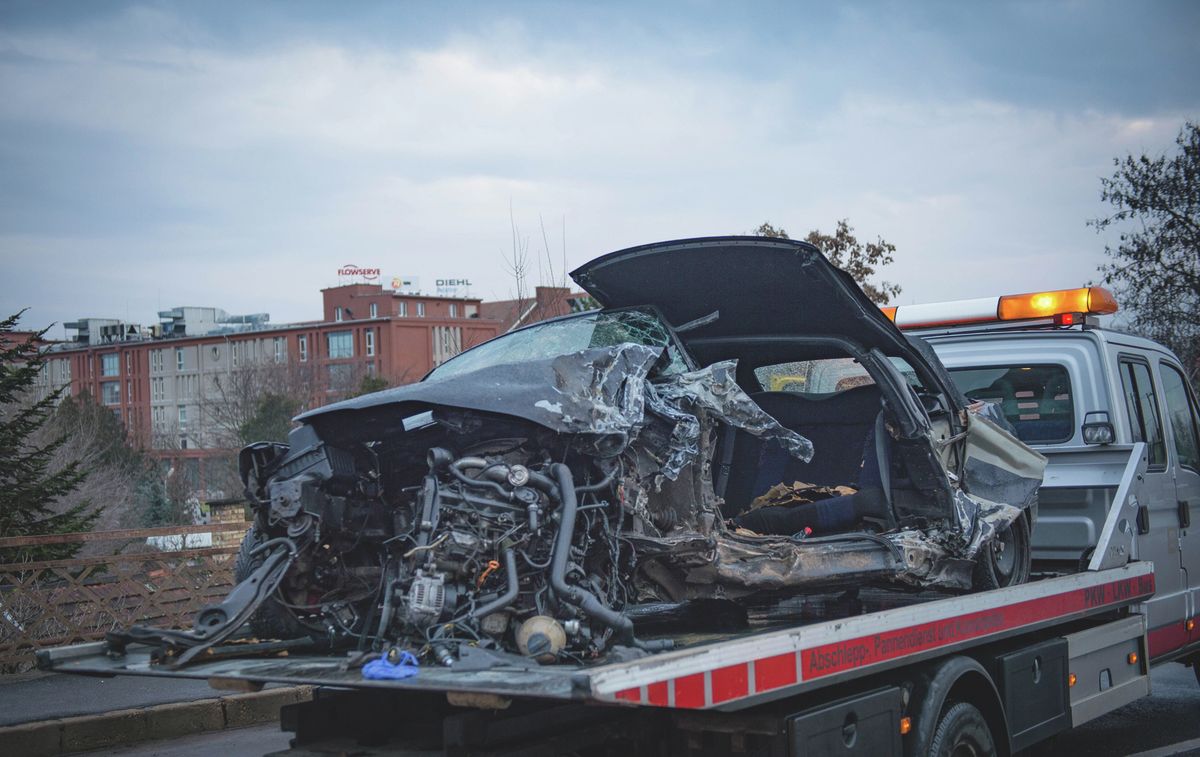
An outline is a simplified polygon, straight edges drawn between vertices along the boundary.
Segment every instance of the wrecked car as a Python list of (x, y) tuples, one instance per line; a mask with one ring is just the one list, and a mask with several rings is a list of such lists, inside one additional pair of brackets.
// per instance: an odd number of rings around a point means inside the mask
[(644, 634), (654, 617), (691, 607), (747, 607), (804, 594), (872, 587), (963, 592), (1014, 585), (1029, 579), (1031, 533), (1045, 460), (1005, 430), (1002, 416), (961, 396), (928, 346), (904, 337), (851, 279), (806, 242), (733, 237), (665, 242), (614, 252), (581, 266), (571, 277), (604, 308), (523, 327), (461, 353), (418, 382), (322, 407), (300, 416), (287, 444), (255, 443), (241, 452), (241, 472), (257, 515), (237, 561), (239, 584), (225, 601), (202, 611), (190, 631), (132, 628), (127, 638), (164, 643), (171, 664), (184, 663), (249, 620), (259, 639), (322, 639), (335, 647), (413, 652), (425, 662), (450, 665), (479, 647), (553, 663), (584, 663), (611, 655), (652, 653), (680, 641), (669, 634)]

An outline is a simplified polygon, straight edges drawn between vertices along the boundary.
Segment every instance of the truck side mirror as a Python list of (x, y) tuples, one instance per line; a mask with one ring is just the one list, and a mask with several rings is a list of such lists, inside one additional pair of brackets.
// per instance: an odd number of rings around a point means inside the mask
[(1081, 429), (1084, 444), (1106, 445), (1115, 442), (1115, 430), (1107, 411), (1093, 411), (1085, 414), (1084, 422)]

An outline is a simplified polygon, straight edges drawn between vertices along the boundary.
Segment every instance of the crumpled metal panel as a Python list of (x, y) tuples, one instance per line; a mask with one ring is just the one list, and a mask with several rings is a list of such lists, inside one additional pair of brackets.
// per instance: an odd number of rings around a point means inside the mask
[(587, 349), (551, 358), (493, 366), (435, 381), (422, 381), (339, 402), (299, 416), (299, 421), (315, 425), (324, 438), (330, 427), (350, 429), (359, 438), (382, 438), (396, 431), (390, 412), (430, 405), (459, 409), (498, 413), (528, 420), (562, 433), (626, 433), (643, 419), (645, 389), (643, 383), (663, 350), (627, 342), (613, 346)]
[(734, 427), (766, 440), (774, 440), (793, 456), (805, 462), (812, 460), (814, 449), (811, 441), (796, 432), (786, 428), (760, 408), (736, 382), (736, 360), (716, 362), (706, 368), (674, 375), (648, 384), (647, 408), (676, 423), (671, 453), (661, 473), (672, 480), (677, 477), (681, 468), (698, 457), (701, 427), (694, 413), (703, 411)]
[(637, 344), (626, 343), (610, 347), (589, 349), (555, 358), (550, 361), (551, 376), (542, 397), (533, 402), (533, 410), (526, 410), (525, 417), (561, 432), (602, 434), (611, 433), (631, 433), (643, 423), (647, 375), (662, 350)]
[(918, 587), (934, 587), (942, 589), (969, 589), (972, 563), (953, 554), (935, 540), (914, 529), (879, 536), (880, 542), (848, 535), (843, 539), (797, 541), (775, 537), (748, 537), (729, 535), (704, 538), (694, 534), (678, 534), (654, 540), (635, 540), (642, 555), (669, 564), (682, 573), (687, 597), (713, 596), (715, 587), (731, 596), (763, 590), (825, 589), (880, 580)]
[(1008, 504), (996, 502), (966, 493), (960, 490), (955, 490), (955, 508), (959, 521), (960, 529), (958, 533), (964, 546), (959, 555), (967, 559), (974, 559), (982, 545), (989, 542), (1021, 515), (1023, 509)]

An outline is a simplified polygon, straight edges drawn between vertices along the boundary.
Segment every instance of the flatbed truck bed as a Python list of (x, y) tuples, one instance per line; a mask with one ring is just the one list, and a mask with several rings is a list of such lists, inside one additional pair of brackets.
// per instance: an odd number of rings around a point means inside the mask
[[(528, 753), (571, 746), (553, 734), (563, 729), (588, 736), (580, 748), (598, 748), (614, 740), (674, 739), (670, 753), (730, 753), (734, 741), (747, 746), (746, 754), (925, 754), (942, 724), (946, 702), (966, 701), (989, 725), (997, 754), (1009, 753), (1149, 694), (1149, 663), (1145, 618), (1137, 609), (1156, 590), (1152, 563), (1134, 562), (1120, 567), (1053, 577), (988, 592), (936, 598), (911, 597), (911, 604), (852, 615), (837, 614), (800, 625), (730, 637), (697, 640), (679, 649), (632, 660), (584, 666), (505, 665), (469, 671), (435, 666), (421, 667), (416, 677), (397, 681), (366, 680), (345, 656), (292, 654), (265, 658), (220, 658), (170, 670), (151, 662), (151, 648), (133, 643), (118, 655), (101, 642), (47, 650), (38, 657), (41, 667), (65, 673), (189, 677), (224, 682), (314, 684), (325, 688), (315, 701), (284, 712), (284, 727), (297, 732), (296, 749), (312, 749), (320, 743), (375, 734), (374, 741), (394, 745), (398, 735), (423, 733), (448, 754)], [(440, 739), (426, 733), (431, 723), (443, 724)], [(381, 722), (391, 724), (387, 734), (378, 733)], [(749, 742), (735, 734), (757, 733)]]

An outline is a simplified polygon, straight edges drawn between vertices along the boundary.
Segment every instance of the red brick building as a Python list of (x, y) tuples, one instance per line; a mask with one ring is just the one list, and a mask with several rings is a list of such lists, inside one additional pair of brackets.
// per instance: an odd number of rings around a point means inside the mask
[[(176, 320), (149, 331), (124, 324), (101, 337), (87, 331), (88, 319), (67, 325), (80, 331), (75, 341), (52, 346), (40, 379), (44, 392), (69, 383), (72, 395), (87, 393), (120, 417), (135, 440), (170, 457), (202, 457), (210, 450), (228, 450), (232, 445), (227, 421), (222, 427), (222, 413), (234, 398), (239, 378), (253, 374), (252, 380), (300, 382), (313, 407), (352, 394), (365, 376), (375, 376), (392, 385), (414, 382), (450, 356), (504, 332), (501, 322), (482, 318), (480, 299), (418, 296), (398, 293), (373, 284), (355, 284), (323, 289), (323, 321), (269, 326), (263, 316), (212, 319), (213, 308), (179, 308), (159, 314)], [(195, 324), (204, 314), (204, 333), (189, 335), (184, 312)]]

